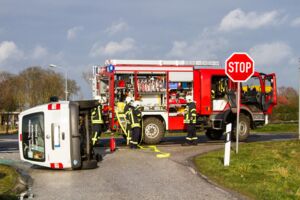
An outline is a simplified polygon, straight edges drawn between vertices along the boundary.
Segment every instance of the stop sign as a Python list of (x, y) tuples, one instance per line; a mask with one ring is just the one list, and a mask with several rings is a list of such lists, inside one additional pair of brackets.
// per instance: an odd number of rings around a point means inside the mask
[(236, 52), (232, 54), (231, 55), (225, 62), (225, 72), (226, 74), (232, 81), (237, 82), (246, 82), (254, 73), (254, 65), (255, 65), (254, 61), (247, 53), (243, 52)]

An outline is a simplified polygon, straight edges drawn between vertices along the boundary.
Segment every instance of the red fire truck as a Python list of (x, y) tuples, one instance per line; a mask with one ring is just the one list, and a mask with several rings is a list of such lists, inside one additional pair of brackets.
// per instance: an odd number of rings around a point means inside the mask
[[(222, 137), (226, 124), (230, 122), (235, 123), (236, 117), (236, 97), (237, 83), (232, 82), (226, 75), (224, 69), (220, 65), (218, 61), (190, 61), (156, 60), (107, 60), (103, 66), (95, 66), (93, 70), (93, 97), (97, 99), (104, 97), (108, 98), (108, 105), (111, 109), (109, 124), (110, 129), (114, 130), (118, 129), (118, 123), (115, 112), (118, 102), (124, 102), (126, 96), (131, 96), (136, 100), (140, 100), (143, 107), (143, 120), (144, 142), (148, 144), (154, 144), (159, 142), (163, 138), (166, 131), (177, 131), (184, 130), (183, 117), (184, 109), (186, 105), (185, 95), (192, 95), (196, 103), (197, 117), (197, 126), (202, 129), (206, 129), (206, 136), (211, 139), (219, 139)], [(263, 125), (268, 123), (268, 115), (272, 113), (272, 109), (276, 104), (277, 100), (276, 87), (276, 77), (274, 73), (270, 74), (265, 74), (257, 72), (246, 82), (241, 83), (241, 106), (239, 140), (241, 141), (247, 139), (250, 131), (259, 125)], [(233, 137), (235, 138), (235, 130), (233, 130)]]

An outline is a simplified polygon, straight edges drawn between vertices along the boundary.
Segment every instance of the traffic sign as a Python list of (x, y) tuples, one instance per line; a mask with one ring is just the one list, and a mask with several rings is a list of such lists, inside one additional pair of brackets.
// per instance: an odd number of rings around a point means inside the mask
[(225, 62), (225, 72), (226, 74), (232, 81), (237, 82), (246, 82), (254, 73), (255, 64), (254, 61), (247, 53), (243, 52), (236, 52), (232, 54), (231, 55)]
[(254, 61), (247, 53), (243, 52), (236, 52), (232, 54), (231, 54), (225, 62), (225, 72), (228, 77), (234, 82), (237, 82), (236, 103), (236, 112), (237, 116), (236, 123), (236, 153), (238, 153), (239, 132), (240, 132), (239, 118), (240, 112), (240, 94), (241, 90), (240, 88), (241, 82), (246, 82), (254, 73), (255, 64)]

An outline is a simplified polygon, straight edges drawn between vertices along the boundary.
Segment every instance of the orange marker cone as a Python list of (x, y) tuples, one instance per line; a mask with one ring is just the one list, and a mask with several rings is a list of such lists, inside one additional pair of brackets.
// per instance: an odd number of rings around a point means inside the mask
[(112, 136), (110, 139), (110, 151), (112, 152), (116, 150), (116, 142), (114, 137)]

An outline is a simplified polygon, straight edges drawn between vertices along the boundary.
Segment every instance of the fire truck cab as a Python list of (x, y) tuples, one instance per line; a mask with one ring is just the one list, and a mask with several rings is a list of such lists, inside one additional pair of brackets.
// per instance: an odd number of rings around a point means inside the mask
[(90, 144), (90, 127), (89, 123), (90, 109), (95, 106), (96, 102), (92, 100), (90, 101), (66, 101), (52, 102), (34, 107), (20, 113), (19, 118), (19, 147), (21, 160), (37, 165), (57, 169), (89, 169), (98, 167), (96, 159), (98, 155), (94, 153)]
[[(115, 116), (115, 112), (118, 106), (118, 102), (124, 102), (126, 96), (130, 96), (142, 102), (143, 110), (142, 114), (143, 118), (144, 142), (148, 144), (156, 144), (163, 138), (166, 131), (177, 131), (184, 130), (183, 117), (186, 104), (185, 96), (192, 95), (196, 103), (197, 117), (197, 126), (202, 129), (205, 129), (207, 137), (211, 139), (219, 139), (222, 137), (226, 124), (230, 122), (235, 122), (236, 117), (236, 100), (235, 95), (237, 84), (233, 82), (226, 76), (225, 71), (220, 65), (218, 61), (195, 61), (149, 60), (107, 60), (103, 66), (95, 66), (93, 69), (93, 96), (96, 100), (104, 96), (108, 98), (108, 103), (111, 108), (110, 119), (110, 130), (118, 130), (118, 123)], [(266, 74), (255, 72), (253, 76), (246, 82), (242, 83), (241, 100), (240, 132), (239, 139), (244, 140), (248, 137), (250, 129), (268, 123), (268, 115), (272, 113), (272, 107), (277, 104), (276, 89), (276, 78), (275, 74)]]

